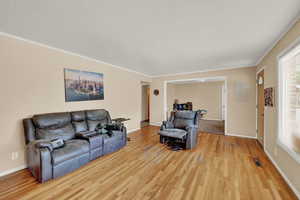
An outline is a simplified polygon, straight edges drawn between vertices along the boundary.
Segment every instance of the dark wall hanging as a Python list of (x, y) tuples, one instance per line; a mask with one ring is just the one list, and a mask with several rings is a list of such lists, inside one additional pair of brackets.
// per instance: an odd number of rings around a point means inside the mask
[(159, 95), (159, 90), (157, 89), (156, 88), (153, 92), (153, 93), (155, 96)]
[(273, 107), (274, 105), (274, 88), (270, 87), (271, 88), (266, 88), (265, 87), (264, 92), (265, 106), (268, 107)]

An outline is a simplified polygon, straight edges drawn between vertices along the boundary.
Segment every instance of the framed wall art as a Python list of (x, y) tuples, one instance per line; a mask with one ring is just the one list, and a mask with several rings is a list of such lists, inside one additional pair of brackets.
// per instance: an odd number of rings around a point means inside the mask
[(104, 98), (104, 93), (103, 74), (101, 73), (92, 72), (76, 70), (72, 69), (64, 69), (65, 89), (65, 102), (82, 101), (99, 100), (103, 100)]

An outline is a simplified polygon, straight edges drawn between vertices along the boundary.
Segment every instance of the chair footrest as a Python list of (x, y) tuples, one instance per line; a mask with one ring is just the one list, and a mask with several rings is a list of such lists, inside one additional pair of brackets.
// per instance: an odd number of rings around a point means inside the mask
[(161, 136), (176, 138), (181, 139), (185, 139), (187, 134), (187, 131), (180, 129), (167, 129), (163, 130), (160, 130), (159, 133)]

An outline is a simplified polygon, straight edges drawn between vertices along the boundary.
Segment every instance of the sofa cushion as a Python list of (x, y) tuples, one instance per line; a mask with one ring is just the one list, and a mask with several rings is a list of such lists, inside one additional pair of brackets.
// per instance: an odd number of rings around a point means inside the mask
[(69, 140), (75, 137), (75, 132), (73, 128), (72, 124), (68, 124), (63, 127), (57, 128), (51, 128), (39, 129), (41, 128), (36, 129), (36, 138), (39, 139), (50, 139), (50, 140), (54, 139), (58, 139)]
[(74, 121), (78, 122), (85, 121), (86, 119), (85, 111), (74, 111), (76, 112), (71, 112), (71, 117), (72, 121)]
[(196, 114), (196, 112), (192, 111), (179, 111), (175, 112), (175, 118), (190, 119), (194, 119)]
[(89, 144), (87, 141), (83, 140), (73, 139), (75, 140), (70, 140), (66, 141), (64, 147), (53, 150), (52, 154), (51, 152), (52, 157), (52, 161), (53, 165), (57, 165), (63, 162), (82, 155), (82, 154), (90, 152), (89, 151)]
[(37, 115), (33, 116), (33, 122), (35, 126), (36, 127), (41, 129), (50, 128), (59, 128), (71, 123), (71, 118), (70, 113), (65, 112), (63, 113), (54, 113)]
[(73, 125), (76, 133), (80, 132), (84, 132), (88, 130), (88, 127), (86, 121), (82, 121), (78, 122), (75, 121), (71, 123), (73, 124)]
[(86, 112), (86, 116), (87, 120), (102, 121), (106, 120), (106, 123), (111, 123), (110, 115), (109, 115), (108, 111), (107, 111), (103, 109), (99, 109), (95, 110), (87, 110)]
[(160, 135), (168, 137), (176, 138), (181, 139), (185, 139), (183, 138), (187, 135), (187, 131), (180, 129), (163, 129), (165, 130), (160, 130), (159, 133)]

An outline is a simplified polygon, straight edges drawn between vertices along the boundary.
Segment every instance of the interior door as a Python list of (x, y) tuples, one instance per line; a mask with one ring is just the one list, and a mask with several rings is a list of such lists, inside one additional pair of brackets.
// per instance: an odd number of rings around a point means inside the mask
[(258, 73), (257, 78), (257, 134), (258, 140), (263, 147), (264, 145), (264, 102), (264, 72), (262, 69), (262, 71)]

